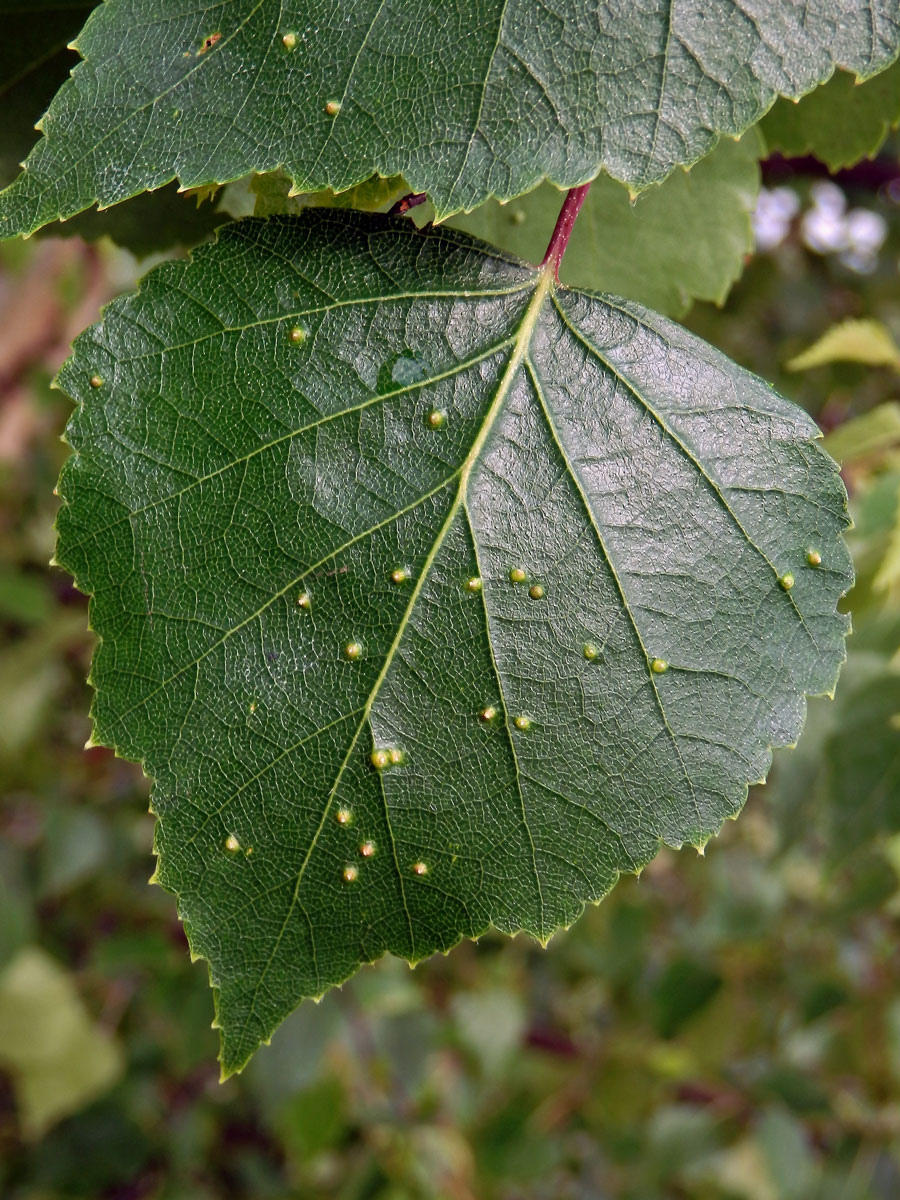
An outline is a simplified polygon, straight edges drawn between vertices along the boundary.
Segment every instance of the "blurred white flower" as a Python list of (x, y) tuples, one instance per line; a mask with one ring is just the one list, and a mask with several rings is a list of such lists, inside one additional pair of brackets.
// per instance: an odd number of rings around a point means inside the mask
[(799, 210), (800, 204), (798, 195), (790, 187), (780, 187), (773, 189), (762, 189), (759, 196), (756, 209), (753, 215), (753, 225), (757, 250), (764, 252), (774, 249), (782, 242), (789, 232), (791, 223)]

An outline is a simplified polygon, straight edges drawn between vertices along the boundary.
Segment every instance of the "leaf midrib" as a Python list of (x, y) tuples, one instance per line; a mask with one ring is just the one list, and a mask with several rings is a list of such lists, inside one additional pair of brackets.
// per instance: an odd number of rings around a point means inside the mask
[[(238, 1041), (242, 1040), (254, 1016), (259, 992), (274, 961), (286, 930), (297, 906), (304, 876), (336, 798), (345, 772), (403, 639), (410, 620), (448, 532), (464, 503), (471, 474), (508, 396), (517, 373), (525, 360), (540, 313), (553, 284), (553, 270), (551, 266), (541, 271), (533, 296), (524, 314), (513, 344), (513, 351), (479, 431), (460, 470), (457, 492), (420, 572), (380, 671), (371, 688), (358, 723), (324, 804), (320, 819), (299, 869), (286, 915), (255, 987)], [(395, 842), (388, 807), (385, 803), (385, 814), (389, 836)], [(402, 873), (394, 857), (402, 891), (403, 887)], [(414, 954), (414, 944), (410, 948)]]

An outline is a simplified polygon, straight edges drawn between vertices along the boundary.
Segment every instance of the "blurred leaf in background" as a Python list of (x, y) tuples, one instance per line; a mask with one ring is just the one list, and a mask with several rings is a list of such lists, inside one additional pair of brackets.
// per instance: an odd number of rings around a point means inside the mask
[(91, 1023), (70, 976), (39, 948), (23, 948), (0, 974), (0, 1065), (10, 1072), (15, 1085), (24, 1136), (37, 1139), (60, 1118), (87, 1106), (94, 1098), (109, 1089), (122, 1072), (123, 1062), (120, 1049), (103, 1029)]

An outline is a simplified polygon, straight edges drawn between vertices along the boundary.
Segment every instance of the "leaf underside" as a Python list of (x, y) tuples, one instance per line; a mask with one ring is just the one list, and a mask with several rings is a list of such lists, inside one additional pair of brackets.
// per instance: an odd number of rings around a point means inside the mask
[(789, 0), (592, 4), (579, 0), (287, 0), (229, 0), (216, 4), (179, 0), (108, 0), (93, 13), (77, 42), (84, 60), (57, 96), (42, 125), (44, 135), (24, 172), (0, 198), (0, 237), (24, 233), (96, 203), (107, 206), (177, 177), (187, 188), (284, 167), (299, 191), (345, 190), (374, 174), (403, 176), (414, 191), (428, 191), (440, 216), (528, 192), (545, 177), (565, 188), (593, 178), (601, 168), (637, 190), (666, 177), (676, 165), (694, 162), (712, 149), (721, 133), (737, 135), (758, 120), (778, 95), (800, 96), (842, 67), (864, 77), (876, 73), (897, 57), (900, 31), (896, 0)]
[[(836, 680), (847, 622), (835, 605), (850, 583), (844, 487), (808, 416), (683, 329), (631, 303), (571, 290), (455, 231), (344, 211), (318, 210), (299, 217), (238, 222), (187, 261), (163, 265), (78, 339), (60, 383), (78, 404), (67, 434), (74, 451), (62, 474), (58, 558), (87, 593), (100, 642), (93, 666), (95, 739), (142, 763), (154, 782), (159, 881), (175, 893), (193, 951), (209, 960), (227, 1073), (240, 1068), (302, 997), (319, 995), (386, 951), (414, 961), (492, 927), (547, 938), (667, 843), (702, 845), (767, 773), (771, 747), (795, 741), (809, 694), (829, 691)], [(370, 757), (380, 749), (402, 759), (378, 770)]]

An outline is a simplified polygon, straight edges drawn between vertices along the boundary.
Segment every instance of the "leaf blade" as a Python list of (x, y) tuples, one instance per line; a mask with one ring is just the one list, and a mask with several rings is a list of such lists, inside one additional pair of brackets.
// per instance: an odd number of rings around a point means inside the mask
[[(75, 452), (63, 474), (59, 558), (92, 596), (92, 622), (102, 638), (93, 669), (95, 737), (142, 761), (153, 779), (160, 881), (175, 892), (194, 952), (210, 959), (226, 1073), (239, 1068), (289, 1009), (387, 951), (415, 960), (492, 926), (546, 938), (667, 842), (701, 844), (743, 803), (747, 783), (766, 774), (771, 746), (795, 740), (803, 719), (803, 694), (833, 687), (847, 625), (834, 606), (849, 582), (843, 489), (806, 416), (694, 338), (637, 306), (567, 289), (455, 232), (329, 209), (295, 219), (239, 222), (188, 262), (163, 266), (80, 340), (60, 380), (79, 405), (68, 434)], [(824, 557), (819, 570), (801, 565), (811, 537)], [(400, 759), (375, 768), (370, 755), (394, 750)]]
[(801, 13), (790, 2), (767, 6), (765, 13), (735, 5), (698, 7), (678, 0), (650, 9), (616, 9), (599, 21), (591, 6), (571, 0), (552, 7), (519, 0), (457, 0), (437, 21), (431, 0), (404, 3), (370, 0), (349, 7), (332, 0), (277, 6), (267, 0), (239, 0), (226, 9), (169, 0), (155, 22), (137, 0), (111, 0), (93, 13), (77, 42), (84, 59), (48, 113), (44, 138), (21, 175), (0, 200), (0, 236), (15, 236), (99, 202), (103, 207), (178, 178), (184, 187), (196, 187), (284, 167), (298, 192), (343, 191), (374, 175), (403, 175), (414, 191), (428, 191), (441, 217), (529, 191), (545, 178), (563, 188), (590, 180), (602, 169), (637, 190), (664, 179), (676, 165), (693, 163), (712, 150), (721, 134), (739, 134), (761, 117), (778, 94), (799, 96), (830, 76), (837, 64), (864, 78), (890, 65), (900, 45), (900, 24), (889, 0), (819, 0)]

